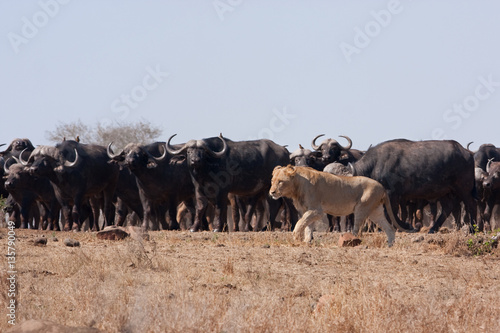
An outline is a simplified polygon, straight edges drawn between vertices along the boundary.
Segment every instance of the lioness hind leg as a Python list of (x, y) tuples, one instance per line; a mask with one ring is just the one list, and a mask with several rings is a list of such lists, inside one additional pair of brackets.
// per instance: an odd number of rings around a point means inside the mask
[(380, 205), (376, 208), (375, 208), (369, 216), (370, 220), (371, 220), (379, 226), (386, 234), (388, 238), (388, 245), (390, 248), (393, 244), (395, 239), (395, 230), (393, 226), (388, 222), (385, 216), (384, 209), (382, 205)]

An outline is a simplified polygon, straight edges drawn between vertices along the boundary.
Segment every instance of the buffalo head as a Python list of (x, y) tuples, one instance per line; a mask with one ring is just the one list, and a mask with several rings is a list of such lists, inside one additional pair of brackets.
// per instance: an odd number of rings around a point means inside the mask
[(29, 187), (29, 183), (30, 179), (27, 168), (18, 162), (20, 161), (13, 157), (7, 160), (4, 165), (5, 182), (4, 184), (6, 191), (11, 191), (20, 186), (24, 188)]
[(494, 190), (500, 188), (500, 162), (493, 162), (491, 158), (488, 162), (486, 169), (487, 176), (483, 178), (483, 186), (485, 189)]
[(307, 166), (315, 168), (319, 159), (321, 159), (321, 153), (317, 152), (314, 152), (299, 145), (299, 149), (295, 150), (294, 152), (290, 154), (290, 163), (291, 165), (300, 166)]
[(29, 139), (25, 138), (15, 138), (10, 144), (6, 150), (0, 152), (0, 156), (4, 156), (7, 160), (10, 156), (18, 157), (24, 153), (25, 157), (29, 156), (29, 152), (33, 151), (35, 148)]
[(37, 146), (31, 153), (27, 161), (22, 158), (22, 153), (20, 156), (20, 161), (24, 166), (29, 166), (29, 170), (32, 175), (47, 175), (48, 173), (55, 172), (61, 173), (65, 171), (65, 168), (74, 168), (79, 162), (79, 155), (77, 149), (73, 148), (69, 150), (62, 150), (57, 147), (47, 146)]
[(221, 151), (215, 151), (210, 148), (205, 139), (201, 140), (190, 140), (179, 149), (175, 149), (170, 143), (171, 139), (177, 134), (173, 134), (169, 139), (166, 145), (167, 152), (173, 155), (178, 155), (185, 152), (186, 154), (187, 162), (190, 167), (196, 168), (201, 167), (204, 163), (206, 159), (206, 154), (212, 157), (218, 158), (222, 158), (226, 154), (227, 150), (227, 145), (226, 141), (221, 134), (217, 137), (222, 141), (223, 147)]
[(342, 155), (349, 150), (352, 146), (352, 141), (349, 137), (345, 136), (338, 136), (345, 138), (348, 142), (348, 146), (344, 147), (339, 144), (336, 140), (332, 139), (327, 139), (323, 141), (319, 146), (314, 142), (320, 137), (325, 135), (322, 134), (315, 137), (312, 141), (312, 146), (316, 151), (321, 153), (322, 157), (322, 160), (325, 165), (333, 162), (337, 162), (345, 157)]
[(126, 166), (132, 171), (139, 168), (146, 166), (148, 168), (153, 168), (157, 166), (157, 162), (162, 161), (166, 158), (167, 151), (162, 143), (159, 146), (163, 152), (161, 156), (158, 157), (154, 156), (145, 149), (144, 146), (134, 143), (129, 143), (119, 154), (114, 154), (111, 148), (112, 142), (107, 146), (107, 152), (108, 156), (111, 160), (115, 162), (122, 163)]

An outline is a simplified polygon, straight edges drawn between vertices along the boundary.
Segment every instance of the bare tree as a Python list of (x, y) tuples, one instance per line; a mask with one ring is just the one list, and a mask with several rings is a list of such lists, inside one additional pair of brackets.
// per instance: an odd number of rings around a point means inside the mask
[(77, 121), (70, 123), (61, 123), (61, 122), (57, 125), (55, 130), (51, 131), (46, 131), (46, 138), (51, 141), (55, 143), (61, 142), (65, 139), (75, 139), (78, 135), (83, 142), (91, 143), (94, 139), (93, 131), (90, 126), (84, 124), (79, 118)]
[(82, 143), (91, 143), (106, 146), (111, 142), (114, 142), (113, 146), (120, 149), (124, 147), (129, 143), (147, 144), (158, 140), (158, 138), (162, 133), (161, 128), (152, 124), (148, 121), (144, 120), (134, 123), (121, 123), (117, 122), (107, 125), (103, 125), (99, 123), (94, 126), (83, 124), (81, 120), (69, 123), (61, 123), (57, 125), (55, 130), (51, 131), (47, 131), (46, 138), (55, 143), (61, 142), (64, 139), (76, 139), (78, 136)]

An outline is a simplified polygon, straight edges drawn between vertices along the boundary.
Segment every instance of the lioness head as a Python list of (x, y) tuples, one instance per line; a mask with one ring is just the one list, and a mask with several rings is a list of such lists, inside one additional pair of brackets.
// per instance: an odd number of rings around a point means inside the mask
[(295, 175), (296, 171), (294, 167), (290, 165), (286, 167), (278, 166), (273, 170), (273, 174), (271, 182), (271, 187), (269, 193), (273, 199), (277, 199), (284, 196), (287, 197), (293, 194), (293, 179)]

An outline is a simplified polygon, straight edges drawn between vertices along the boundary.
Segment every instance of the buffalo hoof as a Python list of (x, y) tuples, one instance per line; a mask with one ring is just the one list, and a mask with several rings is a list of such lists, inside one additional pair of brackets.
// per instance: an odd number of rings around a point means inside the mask
[(212, 232), (216, 233), (221, 232), (221, 230), (217, 228), (212, 230), (214, 231)]
[(428, 232), (428, 234), (433, 234), (437, 232), (436, 230), (432, 229), (431, 228)]
[(191, 232), (194, 232), (192, 233), (199, 231), (196, 229), (192, 228), (188, 230)]

